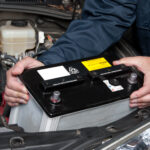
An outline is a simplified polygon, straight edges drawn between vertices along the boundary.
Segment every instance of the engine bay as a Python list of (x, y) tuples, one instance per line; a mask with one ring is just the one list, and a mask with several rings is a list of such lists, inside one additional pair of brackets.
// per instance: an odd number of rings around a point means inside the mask
[[(3, 116), (1, 116), (0, 123), (1, 142), (0, 147), (4, 149), (9, 148), (20, 149), (79, 149), (108, 149), (112, 150), (129, 139), (134, 137), (149, 127), (149, 122), (150, 112), (149, 108), (132, 111), (128, 110), (128, 97), (133, 89), (129, 88), (127, 90), (126, 86), (132, 85), (125, 80), (128, 79), (129, 74), (125, 69), (125, 74), (121, 75), (121, 80), (119, 76), (120, 83), (125, 85), (125, 94), (122, 91), (124, 90), (118, 90), (120, 97), (111, 91), (112, 90), (109, 86), (117, 80), (113, 80), (105, 83), (104, 79), (89, 73), (87, 76), (88, 80), (82, 86), (84, 90), (89, 87), (90, 91), (93, 88), (98, 90), (97, 80), (103, 80), (103, 89), (107, 88), (107, 92), (111, 93), (109, 99), (114, 94), (118, 100), (118, 101), (122, 99), (121, 103), (116, 102), (114, 107), (107, 103), (106, 107), (101, 106), (101, 111), (97, 113), (97, 109), (92, 107), (97, 105), (97, 101), (93, 104), (92, 97), (94, 92), (92, 91), (90, 102), (88, 107), (86, 108), (87, 101), (81, 105), (80, 100), (77, 105), (71, 101), (69, 106), (62, 101), (61, 107), (53, 102), (49, 103), (49, 108), (53, 107), (52, 109), (46, 108), (45, 113), (38, 115), (45, 121), (39, 120), (36, 122), (39, 110), (35, 116), (35, 121), (34, 123), (37, 123), (37, 130), (35, 127), (31, 128), (31, 124), (25, 119), (24, 112), (21, 110), (23, 117), (19, 117), (23, 120), (19, 121), (24, 124), (24, 122), (28, 123), (29, 130), (23, 130), (24, 126), (12, 125), (8, 124)], [(3, 93), (6, 82), (6, 71), (12, 67), (20, 60), (28, 56), (36, 59), (40, 55), (52, 47), (55, 43), (66, 31), (71, 21), (76, 19), (80, 19), (84, 0), (2, 0), (0, 3), (0, 102), (2, 107), (6, 106), (3, 101)], [(58, 106), (60, 113), (60, 107), (63, 118), (66, 110), (72, 115), (67, 116), (63, 123), (66, 123), (66, 127), (58, 129), (51, 128), (47, 129), (45, 126), (45, 122), (50, 122), (50, 118), (46, 114), (43, 118), (43, 114), (50, 113), (54, 114), (54, 117), (58, 115), (52, 110)], [(124, 39), (109, 49), (114, 50), (110, 53), (114, 58), (114, 51), (117, 55), (117, 59), (127, 56), (133, 56), (137, 55), (132, 46)], [(75, 86), (71, 84), (72, 87), (65, 88), (71, 83), (64, 79), (59, 84), (61, 93), (65, 93), (68, 97), (69, 102), (71, 90), (74, 91), (74, 97), (82, 97), (81, 93), (77, 95), (75, 92), (79, 90), (75, 81)], [(81, 106), (85, 107), (84, 109), (89, 108), (85, 115), (82, 109), (77, 115), (76, 112), (73, 114), (74, 111), (68, 109), (76, 107), (77, 112)], [(98, 114), (101, 114), (102, 119), (98, 123), (103, 123), (98, 126), (90, 121), (99, 118)], [(50, 98), (55, 94), (57, 94), (55, 90), (47, 94), (47, 88), (43, 95)], [(138, 78), (140, 78), (140, 85), (141, 86), (143, 76), (132, 67), (132, 71), (138, 74)], [(123, 116), (113, 119), (114, 115), (117, 111), (119, 107), (118, 115), (122, 111)], [(45, 103), (40, 104), (41, 100), (37, 100), (43, 110)], [(123, 103), (127, 111), (123, 111), (123, 108), (119, 106)], [(83, 126), (77, 126), (76, 124), (82, 122), (86, 124)], [(40, 125), (43, 127), (40, 131), (38, 125), (39, 122), (44, 124)], [(133, 142), (131, 141), (126, 146), (133, 146)], [(26, 118), (31, 117), (31, 113), (29, 112)], [(71, 71), (75, 72), (76, 70), (72, 66)], [(106, 68), (107, 73), (115, 70), (110, 70)], [(116, 59), (110, 58), (109, 63)], [(106, 92), (101, 91), (105, 98)], [(63, 83), (65, 87), (62, 91), (62, 83)], [(54, 127), (56, 127), (56, 120), (54, 120)], [(89, 90), (84, 92), (86, 93), (90, 94)], [(93, 119), (90, 119), (85, 117), (90, 116)], [(139, 83), (138, 81), (136, 84), (132, 83), (134, 86)], [(18, 118), (15, 113), (14, 118)], [(31, 112), (33, 109), (32, 104), (31, 106)], [(66, 89), (70, 91), (64, 92)], [(103, 115), (104, 111), (107, 115)], [(83, 122), (85, 118), (87, 122)], [(36, 132), (34, 133), (27, 133), (29, 132)], [(112, 111), (109, 110), (113, 107)], [(55, 81), (53, 85), (56, 85)], [(39, 87), (37, 88), (41, 88), (39, 83)], [(106, 124), (103, 124), (104, 120)], [(106, 55), (110, 52), (109, 50)], [(89, 115), (89, 110), (91, 114)], [(100, 72), (95, 71), (96, 73)]]
[[(58, 1), (41, 1), (37, 0), (33, 1), (19, 1), (15, 0), (13, 1), (5, 0), (0, 2), (1, 6), (0, 7), (0, 55), (1, 69), (1, 73), (0, 77), (2, 82), (0, 89), (1, 94), (4, 90), (6, 78), (6, 71), (11, 67), (18, 61), (22, 59), (27, 56), (35, 58), (53, 46), (53, 45), (61, 35), (65, 33), (71, 21), (75, 19), (80, 18), (82, 7), (80, 2), (70, 0)], [(2, 102), (2, 95), (0, 100)]]

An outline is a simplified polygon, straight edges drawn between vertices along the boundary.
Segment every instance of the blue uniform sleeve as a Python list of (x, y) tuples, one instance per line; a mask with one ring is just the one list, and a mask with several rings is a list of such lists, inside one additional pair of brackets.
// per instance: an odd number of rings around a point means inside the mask
[(137, 0), (85, 0), (85, 4), (83, 9), (82, 18), (81, 20), (76, 20), (71, 23), (67, 31), (56, 43), (53, 47), (39, 57), (38, 59), (46, 65), (51, 64), (67, 61), (83, 58), (88, 57), (95, 56), (99, 54), (105, 50), (114, 43), (118, 41), (122, 36), (125, 31), (130, 27), (135, 20), (136, 16), (136, 8)]

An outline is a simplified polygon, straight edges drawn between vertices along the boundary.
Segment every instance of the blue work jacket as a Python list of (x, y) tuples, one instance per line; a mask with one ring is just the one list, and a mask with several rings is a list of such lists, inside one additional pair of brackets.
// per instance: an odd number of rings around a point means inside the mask
[(150, 51), (150, 35), (149, 31), (150, 27), (150, 16), (149, 18), (150, 10), (150, 0), (85, 0), (85, 3), (82, 14), (82, 19), (73, 21), (70, 25), (67, 31), (56, 43), (53, 47), (39, 57), (38, 59), (46, 65), (67, 61), (88, 57), (99, 55), (101, 53), (114, 43), (120, 40), (123, 34), (136, 20), (138, 37), (141, 48), (146, 56), (149, 49)]
[(150, 56), (150, 0), (138, 0), (136, 14), (136, 22), (137, 34), (139, 45), (143, 53), (143, 55)]

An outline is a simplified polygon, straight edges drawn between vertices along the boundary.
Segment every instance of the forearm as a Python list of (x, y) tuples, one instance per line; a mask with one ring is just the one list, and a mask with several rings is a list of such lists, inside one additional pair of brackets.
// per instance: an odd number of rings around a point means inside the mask
[(119, 40), (124, 32), (125, 31), (131, 26), (135, 19), (136, 15), (135, 16), (136, 6), (137, 0), (86, 0), (84, 10), (83, 8), (82, 20), (77, 20), (72, 22), (67, 31), (56, 43), (53, 47), (41, 56), (39, 58), (40, 61), (47, 65), (49, 64), (56, 63), (78, 59), (97, 55), (104, 51), (105, 50), (111, 45)]

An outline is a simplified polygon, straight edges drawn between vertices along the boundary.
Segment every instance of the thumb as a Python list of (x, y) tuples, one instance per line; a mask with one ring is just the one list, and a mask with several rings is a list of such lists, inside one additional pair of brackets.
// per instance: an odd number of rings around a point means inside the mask
[(128, 57), (122, 58), (119, 60), (113, 62), (113, 65), (118, 65), (123, 64), (127, 66), (135, 66), (138, 70), (142, 71), (142, 65), (141, 60), (141, 56), (137, 56), (135, 57)]
[(134, 66), (132, 65), (136, 66), (138, 62), (137, 59), (139, 59), (138, 56), (136, 57), (128, 57), (122, 58), (119, 60), (114, 61), (113, 64), (116, 65), (124, 64), (128, 66)]
[(19, 75), (26, 69), (34, 68), (35, 67), (41, 66), (45, 65), (41, 63), (41, 62), (29, 57), (27, 57), (21, 60), (22, 61), (17, 62), (15, 66), (13, 67), (12, 72), (13, 75)]

